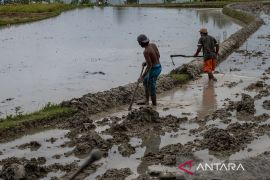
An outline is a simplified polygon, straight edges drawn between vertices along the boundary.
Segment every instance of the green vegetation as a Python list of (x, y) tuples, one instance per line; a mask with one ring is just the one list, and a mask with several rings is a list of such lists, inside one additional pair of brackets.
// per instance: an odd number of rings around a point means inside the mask
[(182, 81), (180, 82), (185, 83), (190, 80), (190, 78), (188, 74), (182, 74), (170, 73), (170, 76), (174, 79), (178, 81)]
[(20, 23), (35, 21), (44, 19), (56, 16), (60, 14), (61, 12), (65, 11), (79, 7), (91, 6), (91, 4), (82, 4), (78, 5), (70, 4), (57, 3), (47, 4), (35, 3), (37, 4), (13, 4), (0, 6), (0, 26), (2, 25), (6, 25)]
[(0, 119), (0, 131), (2, 128), (2, 130), (7, 128), (16, 126), (23, 122), (36, 121), (46, 119), (54, 118), (65, 115), (70, 114), (72, 114), (76, 112), (77, 111), (73, 109), (68, 107), (62, 107), (62, 106), (49, 103), (47, 105), (40, 110), (29, 114), (22, 114), (22, 112), (20, 112), (20, 107), (16, 107), (15, 110), (16, 115), (10, 115), (8, 116), (4, 119)]
[(246, 24), (248, 24), (252, 22), (253, 20), (254, 22), (255, 17), (253, 17), (253, 16), (243, 12), (233, 9), (227, 6), (225, 6), (222, 11), (225, 14), (231, 17), (239, 20), (245, 23)]
[(53, 3), (51, 4), (16, 4), (0, 6), (0, 12), (3, 13), (10, 13), (14, 12), (27, 13), (40, 13), (51, 12), (55, 12), (60, 13), (61, 11), (68, 10), (73, 8), (75, 7), (68, 4), (57, 3)]
[[(195, 1), (197, 2), (193, 2), (175, 3), (171, 3), (167, 1), (165, 3), (149, 4), (138, 4), (134, 3), (123, 5), (116, 5), (114, 6), (125, 7), (161, 7), (184, 8), (222, 8), (227, 5), (234, 2), (250, 2), (255, 0), (221, 0), (223, 1), (217, 0), (212, 0), (208, 1), (200, 2), (200, 0)], [(260, 1), (264, 1), (262, 0), (257, 0)]]

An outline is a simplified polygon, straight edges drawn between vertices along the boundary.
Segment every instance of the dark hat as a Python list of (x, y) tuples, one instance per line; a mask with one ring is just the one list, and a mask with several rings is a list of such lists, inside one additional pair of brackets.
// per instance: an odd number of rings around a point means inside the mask
[(148, 43), (149, 41), (149, 40), (146, 35), (142, 34), (137, 37), (137, 41), (140, 43)]

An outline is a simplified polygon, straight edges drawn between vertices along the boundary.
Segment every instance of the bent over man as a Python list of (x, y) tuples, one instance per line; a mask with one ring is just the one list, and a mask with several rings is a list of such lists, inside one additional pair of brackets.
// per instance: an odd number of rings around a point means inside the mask
[(139, 81), (143, 81), (145, 92), (145, 102), (144, 104), (148, 105), (149, 103), (149, 96), (151, 96), (151, 100), (153, 105), (155, 106), (157, 105), (156, 98), (156, 83), (157, 79), (161, 72), (162, 68), (159, 60), (160, 56), (157, 46), (153, 43), (149, 43), (149, 39), (143, 34), (142, 34), (137, 37), (137, 40), (141, 47), (145, 49), (143, 53), (145, 58), (145, 62), (141, 65), (146, 66), (146, 68), (142, 75), (139, 79)]
[(199, 30), (201, 36), (198, 42), (198, 47), (196, 52), (194, 55), (194, 57), (198, 56), (198, 55), (202, 48), (203, 50), (203, 54), (204, 60), (203, 71), (206, 73), (208, 73), (209, 80), (217, 81), (218, 80), (214, 77), (213, 72), (215, 70), (216, 64), (217, 55), (219, 50), (219, 45), (214, 37), (208, 35), (208, 32), (206, 28), (203, 28)]

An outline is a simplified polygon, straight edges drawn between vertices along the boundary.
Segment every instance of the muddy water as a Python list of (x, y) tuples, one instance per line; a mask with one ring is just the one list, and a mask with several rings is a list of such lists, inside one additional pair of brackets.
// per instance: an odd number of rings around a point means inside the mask
[[(23, 137), (7, 143), (1, 144), (0, 149), (0, 150), (4, 154), (0, 156), (0, 160), (6, 159), (6, 158), (10, 157), (25, 158), (30, 160), (32, 158), (45, 157), (46, 159), (46, 165), (50, 165), (56, 162), (62, 164), (66, 164), (78, 160), (77, 158), (70, 156), (72, 157), (63, 157), (63, 154), (68, 152), (72, 150), (74, 148), (70, 148), (68, 147), (62, 148), (61, 145), (70, 140), (64, 136), (70, 131), (66, 130), (54, 129), (53, 130), (49, 130), (47, 131), (41, 132), (31, 135), (27, 135)], [(32, 142), (38, 142), (40, 145), (40, 147), (34, 148), (29, 147), (23, 148), (22, 149), (21, 145)], [(56, 153), (61, 156), (59, 157), (61, 158), (55, 158)]]
[[(109, 7), (107, 8), (93, 8), (70, 11), (62, 14), (58, 17), (28, 24), (18, 25), (0, 29), (0, 51), (1, 55), (0, 78), (1, 89), (0, 96), (0, 117), (14, 112), (15, 106), (21, 106), (24, 112), (32, 111), (40, 108), (48, 102), (59, 102), (91, 92), (96, 92), (136, 81), (143, 59), (142, 50), (136, 42), (136, 38), (141, 32), (149, 35), (150, 39), (159, 46), (163, 68), (163, 74), (168, 72), (173, 68), (168, 55), (177, 53), (192, 54), (199, 38), (198, 29), (202, 26), (208, 27), (211, 34), (221, 41), (241, 27), (229, 18), (221, 14), (221, 9), (169, 9), (147, 8), (128, 8), (122, 9)], [(179, 65), (191, 60), (178, 58), (174, 62)]]

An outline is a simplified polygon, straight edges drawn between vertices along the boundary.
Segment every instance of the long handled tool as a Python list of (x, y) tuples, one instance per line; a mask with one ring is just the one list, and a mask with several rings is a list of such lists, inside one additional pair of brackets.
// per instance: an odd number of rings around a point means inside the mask
[(94, 162), (100, 159), (101, 159), (102, 155), (100, 151), (97, 149), (93, 149), (90, 154), (88, 158), (82, 165), (69, 179), (69, 180), (73, 180), (78, 174), (88, 166)]
[[(177, 54), (175, 55), (170, 55), (171, 59), (173, 57), (195, 57), (191, 55), (187, 55)], [(204, 57), (202, 56), (195, 56), (198, 57)]]
[[(193, 57), (195, 56), (187, 55), (178, 54), (176, 55), (170, 55), (170, 57), (172, 61), (173, 66), (175, 66), (175, 64), (173, 60), (173, 57)], [(199, 57), (204, 57), (202, 56), (196, 56)]]
[[(141, 82), (137, 81), (136, 87), (133, 93), (132, 99), (129, 106), (128, 110), (129, 112), (132, 108), (132, 107), (134, 100), (136, 92), (139, 86), (139, 83)], [(140, 76), (141, 78), (144, 68), (144, 66), (142, 66), (142, 70), (141, 71)]]

